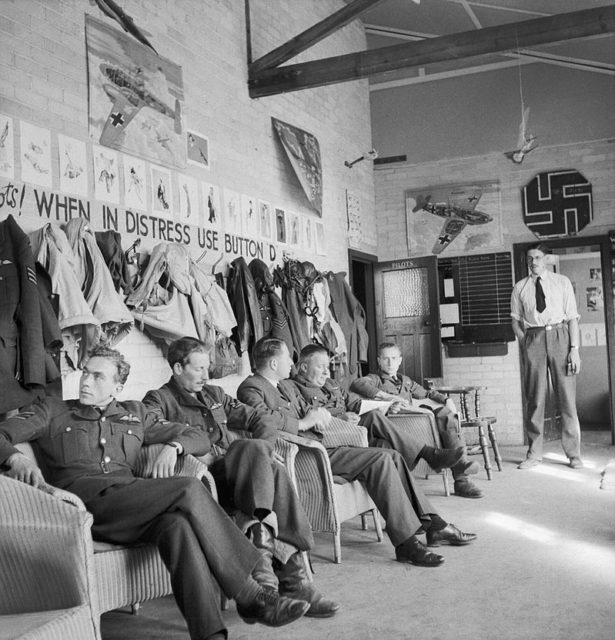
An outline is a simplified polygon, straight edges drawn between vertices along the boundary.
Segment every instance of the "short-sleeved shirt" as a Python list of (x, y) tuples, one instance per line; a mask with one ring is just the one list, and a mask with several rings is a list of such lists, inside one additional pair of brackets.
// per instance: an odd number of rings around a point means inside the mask
[(511, 317), (522, 322), (525, 327), (539, 327), (554, 324), (579, 318), (574, 291), (570, 281), (566, 276), (546, 270), (541, 276), (541, 282), (545, 297), (546, 307), (544, 311), (539, 313), (536, 308), (536, 277), (530, 275), (516, 283), (513, 289), (511, 297)]

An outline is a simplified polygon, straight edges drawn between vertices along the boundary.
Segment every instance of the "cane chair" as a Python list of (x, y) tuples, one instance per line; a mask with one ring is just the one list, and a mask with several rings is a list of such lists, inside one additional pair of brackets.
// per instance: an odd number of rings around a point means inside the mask
[[(61, 609), (71, 603), (61, 597), (64, 590), (80, 591), (79, 602), (89, 609), (62, 613), (71, 617), (76, 636), (49, 628), (49, 635), (37, 635), (31, 637), (52, 639), (79, 638), (100, 640), (100, 614), (129, 605), (136, 614), (140, 602), (172, 594), (170, 576), (155, 546), (151, 544), (119, 545), (93, 541), (90, 529), (93, 520), (79, 496), (46, 484), (46, 494), (0, 475), (0, 503), (2, 510), (0, 521), (0, 585), (3, 596), (0, 600), (0, 614), (16, 614), (51, 611)], [(174, 475), (195, 477), (207, 484), (216, 498), (215, 485), (206, 467), (194, 457), (188, 455), (179, 457)], [(56, 588), (43, 595), (43, 581), (36, 581), (39, 569), (31, 571), (35, 550), (46, 548), (44, 566)], [(142, 449), (136, 475), (147, 476), (162, 445), (151, 445)], [(22, 452), (36, 462), (32, 447), (26, 443), (16, 446)], [(67, 559), (63, 549), (64, 539), (71, 539), (75, 550)], [(54, 523), (65, 522), (66, 533), (60, 536)], [(78, 580), (68, 581), (63, 578), (72, 574), (78, 575)], [(87, 616), (93, 629), (90, 633), (84, 621)], [(63, 564), (52, 569), (56, 562)], [(29, 624), (24, 618), (23, 625)]]
[(333, 537), (334, 551), (334, 562), (341, 563), (341, 523), (361, 514), (363, 530), (367, 529), (366, 516), (371, 513), (378, 541), (382, 541), (383, 537), (380, 515), (363, 484), (358, 481), (349, 482), (338, 476), (333, 475), (326, 447), (345, 446), (368, 447), (367, 434), (364, 428), (334, 418), (327, 427), (325, 437), (322, 443), (284, 432), (282, 438), (296, 446), (294, 461), (289, 470), (298, 492), (299, 497), (312, 527), (313, 531), (331, 533)]
[[(492, 480), (492, 467), (489, 452), (488, 437), (492, 447), (498, 470), (502, 472), (502, 459), (500, 454), (494, 425), (497, 421), (496, 416), (481, 416), (481, 403), (480, 394), (488, 387), (472, 385), (458, 385), (446, 386), (441, 378), (425, 378), (426, 387), (433, 389), (449, 397), (456, 395), (459, 399), (459, 404), (457, 416), (460, 428), (476, 430), (478, 435), (478, 450), (483, 455), (484, 466), (488, 480)], [(476, 452), (468, 447), (468, 454)]]

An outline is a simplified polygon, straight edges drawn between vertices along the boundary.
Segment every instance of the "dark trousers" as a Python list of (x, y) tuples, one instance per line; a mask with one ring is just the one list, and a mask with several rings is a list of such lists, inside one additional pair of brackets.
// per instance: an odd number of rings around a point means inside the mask
[(377, 447), (385, 446), (399, 452), (404, 459), (410, 470), (414, 469), (418, 461), (419, 456), (424, 444), (415, 439), (411, 432), (406, 426), (395, 424), (379, 411), (375, 410), (365, 413), (360, 417), (359, 424), (366, 427), (370, 446)]
[(346, 446), (327, 449), (331, 465), (332, 473), (350, 481), (357, 480), (364, 482), (367, 490), (386, 522), (386, 530), (394, 546), (399, 545), (417, 532), (419, 528), (428, 529), (430, 524), (430, 515), (437, 513), (416, 484), (401, 454), (391, 449), (384, 449), (353, 447)]
[(562, 426), (562, 447), (569, 458), (580, 457), (580, 427), (576, 407), (576, 375), (567, 375), (567, 361), (569, 350), (569, 333), (567, 324), (550, 330), (542, 328), (528, 330), (523, 343), (526, 355), (525, 378), (525, 385), (527, 409), (526, 427), (529, 441), (528, 457), (541, 459), (543, 448), (544, 416), (548, 384), (547, 371), (550, 376), (555, 393)]
[(301, 550), (309, 550), (314, 544), (313, 536), (310, 524), (289, 477), (284, 468), (278, 463), (272, 460), (271, 445), (263, 440), (233, 440), (222, 459), (213, 463), (209, 468), (215, 479), (221, 504), (228, 509), (236, 508), (249, 516), (263, 519), (266, 514), (272, 511), (276, 514), (278, 525), (278, 539), (290, 544)]
[[(234, 597), (245, 585), (260, 555), (213, 498), (201, 482), (192, 478), (144, 479), (135, 478), (108, 487), (98, 496), (87, 501), (86, 506), (94, 518), (92, 533), (95, 539), (121, 544), (140, 542), (150, 542), (156, 545), (170, 573), (175, 599), (188, 625), (190, 636), (193, 640), (200, 640), (226, 628), (219, 607), (219, 598), (216, 581), (228, 597)], [(78, 493), (78, 483), (71, 489)]]

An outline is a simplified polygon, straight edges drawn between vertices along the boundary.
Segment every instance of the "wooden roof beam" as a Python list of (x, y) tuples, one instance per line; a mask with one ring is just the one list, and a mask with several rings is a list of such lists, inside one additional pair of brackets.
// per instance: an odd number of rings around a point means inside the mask
[(354, 0), (352, 2), (275, 49), (248, 65), (250, 73), (256, 73), (267, 68), (274, 68), (289, 60), (352, 21), (369, 9), (383, 1), (381, 0)]
[(454, 34), (367, 51), (274, 68), (263, 69), (257, 72), (250, 70), (249, 79), (250, 96), (255, 98), (354, 80), (393, 70), (513, 50), (529, 46), (615, 32), (615, 5), (561, 14)]

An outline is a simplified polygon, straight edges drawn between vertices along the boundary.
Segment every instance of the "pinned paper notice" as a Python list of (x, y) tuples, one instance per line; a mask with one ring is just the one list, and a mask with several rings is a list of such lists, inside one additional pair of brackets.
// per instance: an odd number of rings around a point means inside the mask
[(445, 278), (444, 281), (444, 297), (447, 298), (454, 297), (454, 280), (451, 278)]
[(443, 338), (454, 337), (455, 333), (455, 331), (454, 327), (450, 326), (446, 326), (441, 328), (441, 337)]
[(442, 325), (453, 324), (459, 324), (459, 305), (455, 303), (448, 304), (440, 304), (440, 321)]

